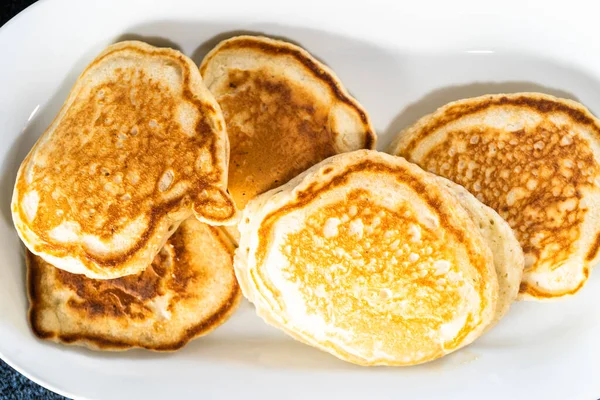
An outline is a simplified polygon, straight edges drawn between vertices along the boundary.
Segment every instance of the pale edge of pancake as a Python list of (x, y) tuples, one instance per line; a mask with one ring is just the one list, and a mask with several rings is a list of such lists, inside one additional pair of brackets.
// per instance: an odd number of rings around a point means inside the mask
[[(592, 268), (600, 262), (600, 229), (600, 207), (591, 203), (593, 213), (587, 212), (592, 217), (585, 220), (581, 235), (588, 238), (588, 245), (584, 247), (580, 245), (570, 259), (562, 264), (563, 274), (571, 283), (568, 287), (580, 287), (576, 292), (553, 294), (549, 292), (541, 296), (520, 292), (517, 300), (540, 301), (547, 302), (558, 301), (566, 297), (574, 296), (585, 286)], [(400, 156), (406, 156), (404, 152), (406, 148), (419, 134), (429, 124), (443, 117), (449, 109), (456, 106), (473, 105), (482, 102), (505, 97), (510, 98), (526, 97), (532, 100), (544, 100), (559, 103), (578, 111), (595, 122), (596, 127), (600, 131), (600, 122), (585, 106), (575, 101), (537, 92), (519, 92), (517, 93), (503, 93), (486, 95), (454, 101), (440, 107), (433, 112), (420, 118), (413, 124), (405, 128), (398, 133), (385, 151), (390, 154)], [(600, 137), (585, 134), (584, 138), (589, 142), (596, 161), (600, 163)], [(523, 282), (527, 282), (536, 287), (535, 281), (543, 280), (543, 272), (533, 278), (529, 277), (524, 273)], [(595, 253), (591, 259), (584, 261), (586, 254)]]
[(499, 295), (494, 319), (485, 329), (489, 330), (503, 318), (509, 310), (511, 305), (517, 298), (524, 267), (524, 257), (522, 249), (513, 231), (505, 220), (492, 209), (482, 203), (463, 187), (445, 178), (438, 177), (440, 184), (451, 191), (471, 217), (492, 251), (499, 287)]
[[(257, 314), (269, 324), (280, 329), (298, 340), (327, 352), (345, 361), (364, 366), (385, 365), (413, 365), (402, 363), (385, 363), (368, 361), (361, 357), (334, 349), (302, 333), (290, 328), (285, 317), (280, 315), (268, 305), (269, 301), (265, 296), (264, 286), (254, 280), (251, 271), (255, 266), (254, 253), (258, 245), (258, 230), (265, 216), (272, 212), (296, 200), (296, 193), (303, 190), (316, 181), (326, 182), (328, 178), (320, 179), (319, 175), (328, 167), (333, 167), (332, 176), (344, 171), (347, 166), (367, 157), (391, 157), (387, 154), (366, 150), (360, 150), (331, 157), (314, 166), (282, 186), (262, 194), (251, 201), (243, 212), (243, 217), (239, 226), (241, 234), (241, 240), (235, 254), (234, 265), (239, 284), (245, 297), (255, 305)], [(498, 284), (492, 262), (490, 262), (488, 274), (490, 287), (488, 308), (484, 311), (484, 316), (477, 329), (470, 332), (460, 345), (450, 351), (455, 351), (471, 343), (483, 334), (496, 317), (495, 313), (498, 294)], [(455, 199), (457, 206), (455, 211), (458, 217), (462, 216), (467, 224), (473, 225), (473, 221), (451, 192), (444, 190), (445, 194)], [(412, 166), (430, 177), (431, 183), (438, 177), (421, 170), (416, 164)], [(489, 252), (490, 261), (492, 261), (491, 250), (486, 246), (485, 250)], [(473, 226), (472, 233), (480, 235), (479, 231)]]
[[(32, 148), (20, 166), (17, 174), (16, 183), (20, 176), (27, 172), (29, 162), (43, 144), (52, 139), (52, 134), (70, 107), (76, 99), (81, 88), (86, 85), (86, 78), (91, 69), (96, 68), (95, 62), (110, 53), (131, 47), (135, 47), (150, 51), (159, 51), (163, 54), (180, 57), (187, 62), (190, 76), (193, 81), (190, 87), (204, 102), (209, 102), (215, 111), (212, 115), (213, 120), (219, 122), (212, 127), (214, 131), (218, 124), (222, 127), (221, 131), (215, 131), (215, 135), (218, 150), (217, 155), (216, 166), (221, 169), (222, 188), (227, 188), (227, 176), (229, 152), (229, 140), (226, 132), (225, 123), (220, 107), (210, 92), (205, 86), (195, 64), (190, 59), (179, 52), (168, 48), (158, 48), (139, 41), (124, 41), (109, 46), (97, 56), (79, 76), (63, 106), (52, 122)], [(21, 206), (18, 201), (19, 193), (15, 182), (11, 204), (11, 210), (14, 224), (20, 238), (27, 248), (35, 254), (45, 259), (50, 263), (72, 273), (82, 273), (92, 278), (99, 279), (109, 279), (136, 273), (141, 270), (136, 267), (123, 268), (118, 274), (90, 271), (80, 260), (73, 257), (55, 257), (35, 250), (36, 245), (41, 242), (39, 238), (28, 226), (27, 222), (21, 220), (19, 210)], [(159, 242), (153, 243), (147, 242), (144, 247), (160, 249), (175, 230), (167, 230), (168, 226), (176, 226), (193, 213), (202, 221), (214, 225), (234, 225), (238, 222), (240, 215), (236, 208), (234, 213), (229, 219), (221, 221), (211, 221), (203, 219), (191, 209), (185, 213), (174, 213), (170, 215), (165, 215), (158, 228), (160, 238)], [(226, 190), (222, 190), (222, 194), (228, 198), (231, 204), (235, 204)], [(159, 250), (155, 250), (148, 259), (147, 263), (150, 264), (154, 256)]]

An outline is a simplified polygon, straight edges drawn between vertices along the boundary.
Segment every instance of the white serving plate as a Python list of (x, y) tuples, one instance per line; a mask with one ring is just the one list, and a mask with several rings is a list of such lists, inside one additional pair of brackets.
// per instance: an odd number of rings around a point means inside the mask
[(40, 384), (70, 397), (99, 399), (218, 398), (303, 399), (310, 398), (505, 399), (569, 399), (594, 400), (600, 397), (600, 271), (595, 272), (587, 286), (576, 297), (553, 304), (518, 303), (494, 330), (469, 347), (435, 362), (411, 368), (360, 368), (296, 342), (263, 323), (246, 302), (227, 324), (172, 355), (135, 351), (116, 354), (99, 353), (38, 341), (27, 327), (23, 251), (12, 225), (9, 204), (18, 164), (56, 114), (80, 71), (106, 45), (121, 38), (142, 38), (154, 44), (176, 45), (197, 62), (217, 41), (240, 32), (257, 32), (293, 39), (332, 67), (369, 112), (380, 136), (379, 149), (384, 149), (398, 129), (449, 101), (479, 94), (531, 90), (577, 99), (600, 115), (600, 25), (596, 22), (600, 3), (577, 4), (574, 0), (555, 7), (547, 1), (479, 2), (475, 0), (401, 3), (379, 0), (358, 3), (317, 1), (237, 0), (205, 1), (196, 0), (142, 1), (105, 0), (94, 2), (75, 0), (44, 0), (20, 14), (0, 30), (0, 178), (1, 190), (0, 212), (0, 356), (13, 367)]

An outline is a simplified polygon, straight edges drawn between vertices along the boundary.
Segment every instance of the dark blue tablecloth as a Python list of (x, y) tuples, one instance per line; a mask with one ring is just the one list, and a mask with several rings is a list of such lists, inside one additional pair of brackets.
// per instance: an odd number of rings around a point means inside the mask
[[(39, 399), (46, 400), (64, 399), (64, 397), (58, 395), (39, 386), (14, 370), (5, 363), (0, 360), (0, 399), (5, 400)], [(19, 12), (35, 2), (35, 0), (0, 0), (0, 27), (4, 24)]]
[(7, 364), (0, 360), (0, 399), (5, 400), (37, 399), (48, 400), (54, 400), (65, 399), (65, 398), (47, 390), (31, 381), (11, 368)]

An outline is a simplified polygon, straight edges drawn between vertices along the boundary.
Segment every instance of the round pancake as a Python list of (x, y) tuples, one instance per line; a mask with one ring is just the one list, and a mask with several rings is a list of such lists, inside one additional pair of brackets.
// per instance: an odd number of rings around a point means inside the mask
[(267, 192), (248, 203), (240, 225), (241, 239), (234, 262), (237, 277), (244, 294), (256, 307), (257, 312), (263, 319), (301, 341), (327, 351), (344, 360), (363, 365), (411, 365), (433, 360), (468, 344), (478, 337), (493, 319), (498, 293), (498, 287), (491, 251), (466, 211), (449, 191), (440, 187), (436, 177), (399, 158), (367, 149), (334, 156), (318, 164), (281, 187)]
[(440, 184), (452, 192), (477, 226), (492, 252), (499, 289), (499, 293), (494, 320), (488, 325), (487, 330), (491, 329), (508, 311), (512, 303), (517, 299), (524, 268), (524, 256), (520, 245), (513, 231), (505, 220), (500, 217), (494, 210), (484, 205), (463, 187), (442, 177), (437, 177)]
[(481, 201), (498, 212), (514, 230), (525, 254), (525, 269), (519, 297), (524, 299), (549, 300), (577, 293), (587, 281), (591, 267), (598, 262), (600, 242), (600, 168), (598, 162), (600, 155), (600, 123), (586, 108), (575, 102), (537, 93), (518, 93), (483, 96), (451, 103), (423, 118), (413, 126), (400, 133), (390, 149), (390, 153), (402, 156), (428, 170), (451, 180), (465, 187)]
[(236, 208), (227, 191), (228, 139), (221, 111), (214, 98), (204, 86), (196, 66), (191, 60), (175, 50), (156, 48), (141, 42), (122, 42), (110, 46), (95, 59), (79, 77), (61, 111), (30, 152), (20, 167), (13, 194), (12, 211), (16, 229), (29, 250), (59, 268), (98, 279), (108, 279), (138, 273), (148, 266), (168, 238), (182, 221), (192, 215), (204, 222), (215, 225), (236, 223)]
[(376, 136), (366, 112), (356, 100), (350, 96), (334, 72), (318, 61), (302, 48), (289, 43), (264, 37), (238, 36), (219, 43), (204, 59), (200, 68), (204, 81), (223, 109), (231, 146), (229, 172), (229, 189), (238, 207), (242, 210), (247, 202), (259, 194), (281, 185), (318, 162), (334, 154), (365, 148), (374, 149)]
[(81, 345), (97, 350), (124, 350), (135, 347), (159, 351), (170, 351), (179, 349), (192, 339), (207, 334), (227, 320), (237, 307), (241, 294), (233, 272), (233, 247), (223, 235), (219, 228), (206, 225), (192, 217), (183, 222), (158, 255), (150, 267), (140, 274), (111, 280), (95, 280), (58, 269), (28, 251), (28, 292), (30, 300), (29, 320), (33, 331), (38, 337), (65, 344)]

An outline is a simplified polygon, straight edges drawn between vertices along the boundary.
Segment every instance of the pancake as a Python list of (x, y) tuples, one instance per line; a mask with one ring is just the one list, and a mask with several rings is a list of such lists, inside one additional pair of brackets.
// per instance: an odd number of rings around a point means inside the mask
[(20, 166), (13, 194), (12, 209), (14, 223), (19, 235), (29, 250), (58, 268), (99, 279), (115, 278), (143, 271), (182, 221), (194, 214), (202, 222), (216, 225), (236, 223), (237, 215), (233, 201), (227, 192), (228, 139), (220, 108), (203, 83), (197, 68), (191, 60), (175, 50), (156, 48), (141, 42), (123, 42), (110, 46), (95, 59), (80, 76), (60, 112)]
[(328, 158), (279, 188), (267, 192), (248, 203), (240, 224), (241, 240), (233, 264), (244, 295), (255, 305), (258, 314), (266, 321), (299, 340), (328, 352), (344, 360), (362, 365), (413, 365), (433, 360), (467, 345), (480, 336), (495, 317), (498, 288), (492, 252), (474, 222), (452, 193), (440, 185), (437, 177), (400, 158), (369, 150), (360, 150)]
[(452, 192), (469, 215), (483, 236), (492, 252), (493, 260), (499, 287), (499, 293), (494, 320), (487, 328), (488, 331), (503, 318), (509, 310), (512, 303), (517, 299), (524, 268), (524, 255), (519, 243), (513, 231), (505, 220), (500, 217), (495, 211), (483, 204), (463, 187), (444, 178), (438, 177), (440, 184)]
[(29, 318), (32, 329), (36, 336), (60, 343), (84, 346), (96, 350), (124, 350), (136, 347), (159, 351), (171, 351), (179, 349), (192, 339), (207, 334), (227, 320), (237, 307), (241, 296), (233, 271), (233, 247), (222, 235), (220, 228), (208, 226), (192, 217), (182, 223), (148, 268), (140, 274), (109, 280), (94, 280), (58, 269), (47, 263), (43, 259), (28, 252), (28, 292), (30, 300)]
[(598, 262), (600, 243), (600, 168), (598, 162), (600, 154), (600, 122), (585, 108), (576, 102), (536, 93), (518, 93), (486, 96), (450, 103), (400, 133), (390, 149), (390, 153), (402, 156), (428, 170), (462, 185), (484, 203), (498, 212), (514, 230), (525, 254), (525, 269), (519, 297), (523, 299), (548, 300), (575, 294), (583, 287), (589, 276), (590, 268)]
[(366, 111), (346, 90), (337, 76), (329, 68), (318, 61), (305, 50), (289, 43), (263, 37), (239, 36), (221, 42), (206, 56), (201, 65), (200, 70), (206, 84), (219, 103), (224, 113), (231, 146), (229, 172), (229, 189), (239, 209), (243, 209), (248, 202), (257, 195), (281, 185), (318, 162), (334, 154), (365, 148), (371, 149), (375, 147), (376, 136)]

